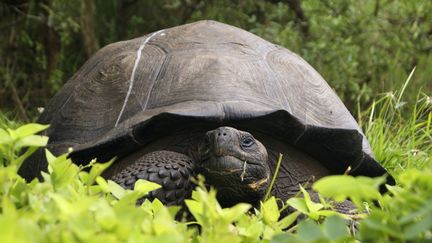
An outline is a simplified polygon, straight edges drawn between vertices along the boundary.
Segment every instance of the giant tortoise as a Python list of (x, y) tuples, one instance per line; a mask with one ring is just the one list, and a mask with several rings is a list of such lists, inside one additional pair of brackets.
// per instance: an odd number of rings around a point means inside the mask
[[(38, 122), (51, 125), (44, 135), (50, 136), (48, 147), (54, 154), (63, 154), (71, 147), (74, 151), (69, 155), (75, 163), (84, 164), (95, 158), (99, 161), (107, 161), (117, 156), (116, 162), (103, 174), (126, 188), (132, 188), (136, 180), (140, 178), (160, 183), (163, 187), (149, 196), (158, 198), (166, 204), (179, 204), (190, 195), (191, 185), (190, 177), (198, 173), (203, 174), (207, 183), (218, 189), (218, 200), (226, 207), (241, 201), (255, 204), (263, 198), (275, 170), (279, 153), (284, 155), (272, 194), (284, 200), (297, 193), (300, 185), (331, 174), (342, 174), (350, 167), (350, 175), (381, 176), (387, 172), (373, 157), (370, 146), (358, 125), (339, 98), (320, 75), (309, 64), (296, 54), (239, 28), (213, 21), (200, 21), (193, 23), (158, 31), (136, 39), (114, 43), (103, 48), (90, 58), (49, 103)], [(37, 156), (23, 164), (20, 173), (27, 179), (34, 178), (47, 167), (45, 160)], [(387, 183), (394, 183), (390, 175)]]

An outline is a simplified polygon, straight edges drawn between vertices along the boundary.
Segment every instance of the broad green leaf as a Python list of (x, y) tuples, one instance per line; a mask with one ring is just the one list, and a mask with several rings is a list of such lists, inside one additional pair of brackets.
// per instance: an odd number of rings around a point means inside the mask
[(189, 210), (197, 221), (200, 223), (204, 222), (203, 221), (202, 219), (203, 209), (202, 204), (197, 201), (189, 199), (187, 199), (186, 198), (185, 203)]
[(164, 210), (161, 208), (165, 208), (164, 207), (163, 203), (158, 199), (156, 197), (151, 203), (153, 210), (153, 212), (157, 213), (158, 212), (161, 210)]
[(311, 242), (316, 240), (325, 238), (323, 233), (320, 228), (318, 224), (311, 220), (305, 220), (300, 223), (298, 229), (298, 237), (302, 240), (306, 241), (307, 242)]
[(1, 202), (1, 206), (2, 214), (9, 215), (13, 216), (14, 217), (18, 216), (18, 213), (15, 205), (11, 200), (11, 199), (7, 197), (3, 197)]
[(267, 200), (266, 201), (261, 203), (261, 208), (260, 210), (263, 216), (264, 222), (270, 225), (274, 224), (278, 219), (280, 215), (279, 209), (275, 198), (274, 195)]
[(309, 213), (308, 208), (304, 199), (302, 198), (289, 198), (286, 203), (290, 206), (299, 211), (302, 213), (307, 214)]
[(50, 174), (51, 181), (56, 188), (66, 186), (76, 179), (76, 177), (78, 174), (79, 170), (78, 166), (73, 163), (70, 159), (67, 159), (67, 154), (64, 154), (51, 161), (48, 161), (48, 167)]
[(101, 227), (105, 230), (109, 231), (111, 230), (119, 223), (115, 213), (112, 207), (110, 207), (106, 200), (100, 200), (92, 206), (94, 209), (96, 222), (100, 224)]
[(322, 178), (313, 184), (313, 189), (318, 192), (322, 195), (326, 197), (334, 198), (334, 201), (341, 202), (349, 198), (353, 199), (364, 200), (378, 200), (381, 196), (378, 189), (379, 185), (384, 182), (384, 177), (372, 178), (360, 176), (359, 177), (355, 177), (344, 175), (334, 175)]
[(28, 185), (23, 178), (17, 178), (14, 184), (11, 189), (10, 194), (10, 196), (15, 198), (15, 200), (21, 201), (25, 200), (26, 194), (29, 187)]
[(20, 139), (15, 143), (15, 149), (19, 149), (23, 147), (45, 147), (48, 141), (48, 137), (44, 136), (34, 135), (29, 135), (31, 136), (27, 136)]
[(15, 131), (18, 138), (23, 138), (32, 135), (37, 134), (37, 133), (46, 129), (50, 126), (49, 125), (45, 125), (34, 123), (28, 123), (30, 124), (26, 124), (16, 129)]
[(317, 203), (313, 202), (308, 192), (301, 186), (300, 185), (300, 189), (304, 196), (304, 199), (309, 212), (316, 212), (324, 207), (323, 206), (321, 203)]
[(115, 160), (110, 160), (109, 162), (103, 163), (95, 163), (91, 165), (90, 171), (86, 177), (84, 182), (88, 185), (90, 185), (94, 183), (96, 178), (101, 175), (103, 171), (104, 171), (109, 167), (111, 166), (114, 161)]
[(36, 147), (30, 147), (28, 148), (27, 148), (23, 154), (22, 154), (12, 162), (19, 168), (24, 161), (25, 160), (33, 154), (38, 148)]
[(8, 133), (12, 140), (14, 140), (18, 139), (18, 137), (15, 130), (8, 128), (6, 128), (7, 133)]
[[(402, 216), (399, 220), (399, 221), (401, 224), (405, 224), (415, 220), (432, 214), (432, 199), (430, 199), (428, 200), (422, 203), (422, 204), (420, 208), (418, 210), (414, 211), (407, 215)], [(413, 202), (412, 202), (413, 204), (415, 203)]]
[(134, 191), (137, 191), (144, 194), (147, 194), (152, 191), (158, 189), (162, 187), (159, 184), (145, 180), (141, 179), (138, 179), (135, 183), (134, 187)]
[(292, 213), (285, 217), (279, 221), (278, 220), (278, 225), (281, 230), (282, 228), (282, 230), (287, 228), (295, 222), (298, 217), (301, 213), (300, 211), (296, 211)]
[(327, 218), (326, 219), (322, 226), (324, 232), (329, 239), (334, 240), (340, 239), (349, 236), (349, 232), (347, 228), (346, 221), (343, 219), (337, 216), (331, 216)]
[(407, 226), (404, 231), (404, 235), (407, 240), (415, 239), (417, 238), (421, 238), (421, 235), (428, 231), (431, 232), (432, 226), (432, 213), (430, 213), (430, 214), (423, 218), (419, 219), (418, 220), (417, 222), (413, 222), (412, 224)]
[(233, 222), (246, 213), (251, 207), (251, 205), (250, 204), (240, 203), (232, 207), (223, 209), (223, 218), (228, 222)]
[[(183, 207), (179, 205), (175, 206), (169, 206), (168, 209), (169, 213), (173, 219), (174, 218), (176, 217), (176, 216), (180, 211)], [(186, 216), (183, 214), (180, 217)], [(158, 198), (156, 198), (152, 201), (154, 201)]]
[(98, 175), (95, 181), (96, 181), (96, 182), (99, 186), (103, 192), (108, 193), (110, 192), (110, 187), (108, 183), (103, 177), (99, 176)]
[(61, 195), (52, 193), (51, 196), (55, 203), (62, 213), (66, 213), (69, 214), (74, 211), (73, 208), (74, 208), (72, 204), (71, 204), (63, 197)]
[(51, 163), (52, 163), (58, 158), (56, 157), (47, 149), (45, 149), (45, 153), (48, 164)]
[(0, 144), (7, 144), (12, 143), (12, 139), (8, 132), (5, 130), (0, 128)]
[(246, 218), (247, 224), (244, 232), (240, 232), (240, 235), (245, 235), (243, 236), (249, 237), (253, 239), (259, 239), (260, 235), (261, 236), (264, 226), (263, 222), (260, 219), (259, 221), (255, 218)]
[(349, 216), (342, 214), (336, 211), (328, 210), (320, 210), (317, 212), (320, 216), (324, 216), (327, 217), (335, 215), (339, 216), (343, 218), (349, 219)]
[(381, 234), (385, 234), (389, 236), (389, 237), (393, 237), (399, 239), (403, 239), (403, 233), (399, 227), (392, 223), (392, 215), (379, 210), (374, 210), (370, 216), (360, 222), (360, 229), (361, 229), (360, 233), (362, 237), (368, 239), (369, 235), (373, 232), (378, 232)]
[(295, 235), (286, 233), (278, 233), (280, 234), (275, 234), (272, 238), (270, 242), (271, 243), (302, 243), (305, 241), (302, 241), (295, 237)]
[(118, 199), (120, 199), (125, 196), (126, 192), (126, 190), (115, 182), (111, 180), (108, 180), (107, 182), (109, 190), (112, 194), (113, 195)]

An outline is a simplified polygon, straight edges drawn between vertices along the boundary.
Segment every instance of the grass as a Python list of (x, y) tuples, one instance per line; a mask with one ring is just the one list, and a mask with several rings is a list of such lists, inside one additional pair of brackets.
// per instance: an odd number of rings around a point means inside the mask
[(376, 158), (385, 167), (393, 173), (397, 173), (411, 168), (422, 169), (432, 165), (432, 132), (431, 128), (432, 118), (432, 98), (423, 93), (419, 92), (415, 104), (410, 104), (405, 102), (401, 99), (403, 94), (403, 89), (399, 92), (389, 92), (378, 97), (367, 110), (361, 113), (360, 120), (366, 135), (370, 143)]

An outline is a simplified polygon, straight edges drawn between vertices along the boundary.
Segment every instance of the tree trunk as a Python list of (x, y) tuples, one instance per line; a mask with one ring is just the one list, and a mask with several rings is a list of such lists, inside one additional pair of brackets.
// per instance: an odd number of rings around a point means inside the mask
[(45, 54), (47, 59), (47, 68), (46, 72), (48, 79), (52, 76), (51, 75), (56, 68), (59, 60), (59, 54), (61, 46), (60, 39), (58, 35), (54, 29), (46, 23), (45, 23), (43, 27), (44, 39)]
[(51, 8), (52, 4), (52, 0), (45, 0), (40, 2), (38, 10), (42, 13), (43, 17), (42, 31), (43, 35), (43, 43), (46, 57), (47, 61), (47, 71), (46, 69), (47, 80), (49, 80), (53, 72), (56, 68), (58, 64), (59, 58), (59, 54), (61, 46), (60, 38), (57, 32), (55, 31), (54, 26), (50, 25), (48, 20), (50, 17), (50, 12), (46, 10), (43, 6), (47, 8)]
[(95, 30), (95, 20), (96, 8), (94, 0), (82, 0), (81, 3), (81, 19), (80, 17), (81, 32), (84, 43), (87, 56), (89, 57), (99, 49), (99, 44)]

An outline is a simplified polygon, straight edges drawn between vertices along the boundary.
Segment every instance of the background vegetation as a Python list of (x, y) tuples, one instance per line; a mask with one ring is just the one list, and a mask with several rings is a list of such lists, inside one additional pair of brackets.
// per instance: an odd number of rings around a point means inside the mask
[[(432, 238), (432, 0), (233, 0), (85, 0), (1, 0), (0, 5), (0, 183), (0, 242), (134, 242), (270, 242), (429, 242)], [(135, 207), (135, 200), (158, 186), (150, 183), (138, 180), (135, 191), (124, 190), (116, 184), (99, 176), (108, 165), (94, 163), (86, 170), (73, 164), (63, 155), (57, 158), (48, 153), (49, 171), (43, 175), (45, 181), (26, 183), (16, 172), (23, 160), (49, 139), (35, 134), (47, 127), (35, 124), (20, 125), (37, 119), (38, 111), (93, 53), (106, 44), (143, 35), (156, 30), (194, 21), (201, 19), (213, 19), (240, 27), (297, 52), (319, 71), (336, 91), (357, 119), (369, 140), (376, 157), (397, 180), (397, 186), (388, 187), (389, 193), (380, 196), (377, 187), (384, 179), (356, 178), (345, 176), (327, 177), (316, 183), (314, 188), (323, 197), (319, 203), (311, 201), (306, 192), (283, 203), (294, 208), (295, 212), (281, 219), (275, 198), (271, 197), (264, 201), (259, 209), (251, 209), (251, 205), (241, 204), (222, 210), (215, 198), (215, 192), (199, 186), (186, 204), (195, 220), (174, 221), (176, 208), (166, 208), (157, 200)], [(360, 208), (357, 215), (340, 215), (333, 210), (331, 202), (349, 197)], [(292, 225), (301, 218), (305, 219), (300, 224)]]
[(34, 120), (37, 115), (37, 107), (44, 107), (48, 100), (76, 71), (93, 53), (106, 44), (143, 35), (153, 31), (203, 19), (212, 19), (240, 27), (297, 52), (322, 74), (355, 115), (358, 111), (357, 106), (359, 102), (361, 110), (369, 106), (377, 94), (395, 89), (401, 85), (413, 68), (418, 67), (405, 93), (409, 94), (405, 100), (413, 102), (419, 90), (427, 94), (432, 93), (432, 0), (368, 0), (362, 1), (350, 0), (203, 0), (4, 0), (0, 2), (0, 107), (9, 117), (26, 121)]
[[(112, 163), (100, 164), (93, 162), (86, 166), (76, 166), (64, 155), (57, 157), (46, 151), (49, 166), (48, 171), (43, 173), (44, 182), (34, 180), (28, 184), (16, 172), (25, 158), (48, 141), (47, 137), (34, 135), (48, 126), (33, 124), (28, 124), (18, 127), (10, 123), (9, 128), (0, 129), (0, 227), (2, 231), (0, 242), (203, 242), (362, 242), (430, 242), (432, 238), (432, 163), (430, 155), (432, 132), (431, 128), (432, 114), (430, 110), (425, 120), (419, 119), (419, 114), (424, 114), (430, 104), (421, 99), (410, 119), (404, 119), (394, 107), (393, 96), (387, 96), (372, 105), (370, 113), (365, 114), (369, 121), (365, 126), (377, 154), (393, 172), (399, 185), (387, 186), (388, 192), (381, 196), (378, 186), (385, 181), (384, 177), (374, 178), (339, 175), (325, 177), (314, 183), (313, 188), (320, 196), (320, 202), (313, 202), (309, 194), (300, 186), (302, 192), (282, 203), (293, 208), (295, 212), (282, 217), (275, 197), (265, 198), (258, 209), (242, 202), (230, 208), (221, 208), (216, 199), (216, 193), (213, 189), (207, 190), (199, 178), (191, 199), (186, 200), (185, 205), (193, 216), (177, 221), (174, 218), (180, 207), (164, 207), (157, 199), (152, 202), (146, 200), (140, 207), (135, 204), (136, 200), (152, 190), (158, 188), (157, 184), (141, 180), (136, 182), (134, 191), (126, 190), (114, 182), (103, 178), (99, 174)], [(358, 210), (349, 214), (340, 214), (333, 209), (333, 201), (342, 201), (348, 198), (357, 206)], [(395, 131), (399, 132), (398, 136), (392, 136)], [(23, 148), (27, 149), (25, 153), (20, 152)]]

